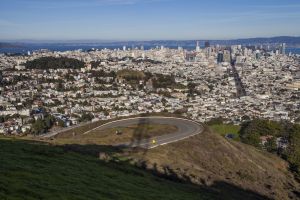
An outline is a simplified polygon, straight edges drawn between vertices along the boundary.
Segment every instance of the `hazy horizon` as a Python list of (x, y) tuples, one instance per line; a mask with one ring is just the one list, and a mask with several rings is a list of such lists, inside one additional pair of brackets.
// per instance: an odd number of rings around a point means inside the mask
[(238, 40), (257, 39), (261, 39), (265, 38), (267, 39), (272, 38), (283, 37), (300, 38), (300, 34), (299, 36), (280, 36), (260, 37), (255, 37), (245, 38), (247, 37), (238, 38), (220, 39), (222, 38), (210, 39), (201, 38), (195, 39), (166, 39), (146, 40), (116, 40), (110, 39), (112, 40), (106, 39), (108, 40), (100, 39), (75, 39), (71, 40), (65, 39), (38, 39), (13, 39), (1, 40), (0, 38), (0, 42), (9, 43), (77, 43), (75, 42), (82, 43), (100, 43), (129, 42), (143, 42), (162, 41), (211, 41), (225, 41)]

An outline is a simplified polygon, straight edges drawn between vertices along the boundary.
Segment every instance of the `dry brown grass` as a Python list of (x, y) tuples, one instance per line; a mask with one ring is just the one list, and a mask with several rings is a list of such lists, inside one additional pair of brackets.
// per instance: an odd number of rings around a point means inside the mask
[(290, 196), (295, 196), (292, 191), (300, 191), (299, 183), (297, 183), (292, 175), (288, 170), (288, 165), (286, 162), (275, 155), (260, 151), (253, 147), (238, 142), (226, 140), (221, 136), (210, 131), (211, 130), (207, 130), (203, 133), (188, 139), (149, 150), (147, 153), (132, 153), (129, 157), (135, 161), (132, 162), (145, 162), (148, 169), (154, 169), (163, 173), (166, 166), (173, 171), (180, 177), (198, 184), (210, 185), (218, 181), (224, 181), (238, 186), (244, 189), (248, 189), (275, 199), (290, 199)]

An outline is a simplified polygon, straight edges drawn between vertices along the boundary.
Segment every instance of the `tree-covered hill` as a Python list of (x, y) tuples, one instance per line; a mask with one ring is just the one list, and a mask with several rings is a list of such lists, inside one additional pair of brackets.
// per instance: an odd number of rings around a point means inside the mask
[(63, 69), (67, 68), (76, 69), (84, 67), (85, 63), (79, 60), (71, 58), (61, 57), (57, 58), (53, 57), (42, 57), (25, 63), (26, 68), (31, 69)]

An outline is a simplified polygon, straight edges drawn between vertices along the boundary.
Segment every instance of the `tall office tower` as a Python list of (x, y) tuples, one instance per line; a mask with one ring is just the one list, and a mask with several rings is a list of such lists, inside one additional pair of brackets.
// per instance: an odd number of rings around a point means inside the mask
[(212, 48), (211, 47), (207, 47), (206, 50), (206, 55), (208, 59), (211, 55), (212, 53)]
[(230, 48), (231, 52), (234, 54), (236, 54), (237, 50), (237, 45), (232, 45)]
[(248, 50), (246, 46), (243, 51), (243, 55), (246, 56), (248, 55)]
[(142, 50), (144, 50), (144, 46), (143, 45), (139, 48)]
[(199, 52), (200, 50), (199, 41), (197, 41), (196, 47), (196, 51)]
[(281, 48), (281, 54), (284, 55), (286, 54), (286, 43), (282, 43)]
[(217, 56), (217, 63), (222, 63), (224, 58), (223, 52), (220, 51)]
[(210, 47), (210, 43), (211, 42), (207, 41), (205, 43), (205, 48), (206, 48)]
[(223, 58), (223, 62), (226, 62), (230, 63), (231, 61), (231, 54), (229, 50), (224, 50)]
[(255, 53), (256, 60), (259, 60), (261, 58), (261, 54), (259, 50), (256, 50)]
[(160, 48), (162, 50), (164, 50), (164, 46), (162, 44)]
[(123, 46), (123, 51), (126, 51), (126, 46)]

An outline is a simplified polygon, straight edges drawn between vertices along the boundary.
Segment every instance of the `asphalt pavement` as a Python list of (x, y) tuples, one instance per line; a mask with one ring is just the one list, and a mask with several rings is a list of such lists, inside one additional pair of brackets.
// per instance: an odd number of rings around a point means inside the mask
[(138, 132), (134, 133), (134, 137), (129, 142), (116, 145), (116, 146), (131, 147), (137, 147), (149, 149), (159, 146), (171, 143), (185, 139), (203, 132), (204, 129), (202, 125), (196, 122), (190, 120), (178, 118), (168, 117), (140, 117), (136, 118), (124, 119), (111, 122), (105, 124), (95, 128), (83, 134), (87, 134), (94, 130), (103, 130), (111, 128), (120, 127), (126, 127), (132, 125), (153, 124), (161, 124), (172, 125), (178, 127), (176, 132), (163, 135), (149, 138), (145, 139), (141, 139), (141, 133)]

